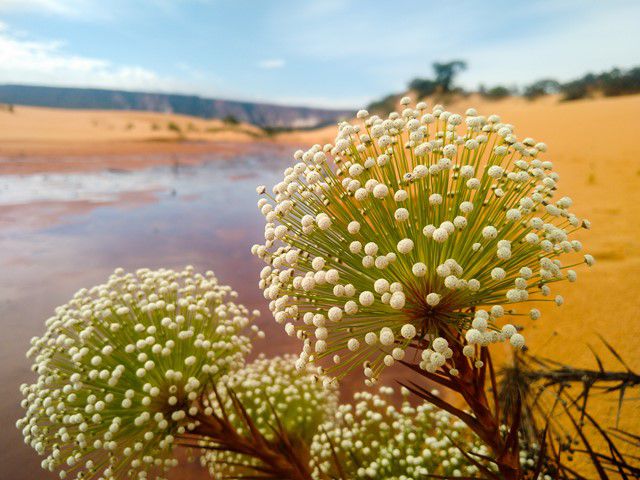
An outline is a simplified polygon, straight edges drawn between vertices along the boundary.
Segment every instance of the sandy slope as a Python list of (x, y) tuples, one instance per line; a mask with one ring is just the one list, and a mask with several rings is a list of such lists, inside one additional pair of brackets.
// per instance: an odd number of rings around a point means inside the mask
[[(258, 128), (247, 124), (228, 125), (219, 120), (209, 120), (181, 115), (148, 112), (89, 110), (71, 110), (16, 106), (12, 113), (0, 107), (0, 156), (12, 157), (34, 155), (38, 156), (155, 153), (177, 151), (196, 151), (208, 143), (220, 141), (243, 142), (252, 141), (263, 132)], [(179, 131), (172, 129), (169, 125), (176, 125)]]

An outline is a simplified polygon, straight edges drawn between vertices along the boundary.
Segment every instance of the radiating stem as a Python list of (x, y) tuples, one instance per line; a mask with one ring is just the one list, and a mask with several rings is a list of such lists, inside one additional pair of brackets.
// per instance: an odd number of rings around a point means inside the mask
[[(260, 461), (262, 465), (256, 468), (249, 466), (246, 468), (270, 475), (263, 478), (276, 478), (286, 480), (311, 480), (311, 474), (308, 463), (308, 452), (302, 452), (299, 444), (294, 445), (289, 438), (277, 438), (272, 442), (259, 433), (253, 432), (242, 435), (225, 419), (216, 415), (197, 415), (198, 426), (187, 435), (180, 439), (179, 443), (196, 448), (208, 448), (202, 445), (202, 441), (214, 444), (216, 449), (222, 449), (251, 457)], [(198, 445), (188, 440), (193, 439)]]
[[(415, 394), (456, 416), (466, 423), (492, 451), (500, 474), (500, 478), (507, 480), (518, 480), (523, 478), (519, 462), (519, 444), (517, 436), (520, 420), (519, 411), (504, 412), (504, 421), (511, 421), (510, 433), (504, 434), (500, 428), (503, 423), (497, 403), (492, 407), (487, 394), (486, 377), (487, 373), (493, 386), (495, 382), (490, 353), (487, 348), (482, 348), (481, 355), (484, 365), (477, 369), (462, 352), (462, 344), (458, 336), (458, 341), (449, 343), (454, 353), (449, 363), (458, 370), (458, 375), (454, 376), (446, 373), (446, 379), (440, 380), (440, 376), (423, 371), (413, 365), (403, 364), (415, 371), (420, 371), (425, 378), (461, 395), (473, 416), (462, 414), (460, 409), (444, 399), (430, 394), (427, 389), (421, 390), (409, 389)], [(521, 408), (519, 404), (513, 410)]]

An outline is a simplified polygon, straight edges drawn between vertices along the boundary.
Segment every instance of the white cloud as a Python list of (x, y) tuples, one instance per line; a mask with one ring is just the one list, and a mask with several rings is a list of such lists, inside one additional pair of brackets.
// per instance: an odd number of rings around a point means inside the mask
[(90, 6), (83, 0), (0, 0), (0, 12), (23, 12), (44, 13), (58, 15), (68, 17), (75, 17), (83, 15), (88, 11)]
[(260, 61), (258, 64), (259, 67), (265, 69), (278, 69), (284, 67), (286, 63), (284, 59), (267, 59)]
[(161, 77), (151, 70), (136, 65), (118, 65), (106, 60), (76, 55), (66, 52), (62, 42), (54, 41), (33, 41), (13, 35), (4, 25), (0, 24), (0, 83), (23, 83), (38, 84), (135, 89), (165, 89), (174, 88), (175, 84), (169, 80)]

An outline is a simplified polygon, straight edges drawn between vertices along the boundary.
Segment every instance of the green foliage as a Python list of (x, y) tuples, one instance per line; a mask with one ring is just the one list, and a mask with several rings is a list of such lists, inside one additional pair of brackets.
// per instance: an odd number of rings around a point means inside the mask
[(456, 75), (467, 68), (466, 62), (459, 60), (455, 60), (447, 62), (433, 62), (432, 67), (435, 75), (435, 79), (425, 78), (415, 78), (409, 83), (408, 88), (416, 93), (419, 98), (424, 97), (438, 93), (446, 94), (454, 91), (453, 82)]
[(560, 83), (553, 79), (541, 79), (528, 86), (524, 88), (523, 96), (531, 100), (538, 98), (545, 95), (556, 93), (560, 90)]
[(490, 99), (496, 100), (503, 99), (512, 95), (514, 91), (504, 86), (496, 86), (486, 89), (481, 85), (479, 92), (483, 97)]
[[(466, 62), (459, 60), (455, 60), (447, 62), (434, 62), (432, 65), (436, 79), (416, 77), (408, 83), (408, 89), (414, 91), (419, 99), (421, 98), (436, 94), (463, 93), (462, 89), (455, 88), (453, 84), (455, 77), (460, 71), (465, 70), (467, 66)], [(374, 113), (386, 115), (394, 110), (401, 96), (398, 94), (391, 94), (373, 102), (367, 106), (367, 110)]]
[(609, 71), (598, 74), (587, 74), (581, 78), (561, 85), (560, 90), (563, 95), (563, 100), (574, 100), (584, 98), (599, 93), (605, 96), (616, 96), (636, 93), (640, 92), (640, 67), (636, 67), (626, 71), (615, 68)]
[(410, 82), (408, 86), (410, 90), (413, 90), (417, 94), (419, 98), (425, 97), (436, 93), (438, 86), (437, 82), (433, 80), (425, 78), (416, 78)]
[(561, 89), (563, 96), (563, 100), (575, 100), (587, 97), (591, 92), (589, 85), (592, 82), (583, 80), (590, 76), (588, 75), (582, 79), (569, 82), (562, 85)]
[(525, 88), (523, 94), (526, 98), (533, 99), (552, 93), (561, 93), (563, 100), (568, 101), (591, 97), (599, 94), (605, 96), (615, 96), (640, 93), (640, 66), (627, 70), (616, 68), (599, 74), (589, 73), (578, 79), (563, 83), (558, 82), (552, 79), (545, 79), (537, 81)]
[(168, 130), (173, 131), (179, 134), (183, 133), (179, 125), (172, 121), (170, 121), (167, 125)]
[(603, 93), (607, 96), (614, 96), (640, 92), (640, 67), (636, 67), (625, 72), (614, 68), (611, 72), (606, 72), (600, 75), (598, 79), (602, 87)]
[(265, 135), (265, 136), (270, 137), (276, 136), (277, 134), (289, 132), (293, 131), (293, 129), (288, 127), (268, 126), (266, 126), (262, 128), (262, 129)]
[[(599, 74), (589, 73), (580, 78), (563, 83), (551, 78), (540, 79), (524, 87), (522, 94), (525, 98), (532, 100), (546, 95), (562, 93), (562, 100), (574, 100), (598, 95), (609, 96), (616, 96), (640, 93), (640, 66), (626, 70), (615, 68)], [(408, 89), (414, 92), (420, 98), (434, 95), (459, 94), (464, 95), (464, 91), (454, 85), (455, 76), (467, 68), (466, 62), (459, 60), (445, 62), (433, 62), (433, 67), (435, 78), (416, 77), (408, 83)], [(401, 95), (397, 94), (392, 94), (371, 103), (367, 108), (370, 112), (385, 115), (393, 111)], [(502, 99), (518, 93), (516, 89), (500, 85), (489, 88), (480, 85), (478, 92), (482, 97), (494, 100)]]
[(432, 66), (436, 76), (435, 82), (441, 89), (444, 94), (452, 91), (453, 80), (457, 74), (467, 68), (467, 62), (460, 60), (454, 60), (452, 61), (442, 63), (438, 62), (434, 62)]

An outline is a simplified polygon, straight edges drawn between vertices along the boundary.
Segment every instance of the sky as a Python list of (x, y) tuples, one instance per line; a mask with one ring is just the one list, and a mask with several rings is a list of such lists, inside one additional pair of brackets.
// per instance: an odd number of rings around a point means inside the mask
[(626, 68), (640, 64), (640, 0), (471, 1), (378, 0), (294, 0), (0, 0), (0, 83), (10, 83), (107, 88), (131, 90), (196, 94), (209, 97), (299, 105), (357, 108), (389, 93), (402, 91), (411, 78), (431, 75), (431, 62), (464, 59), (470, 67), (459, 76), (458, 83), (467, 88), (477, 88), (479, 84), (520, 86), (545, 76), (566, 80), (616, 67)]

